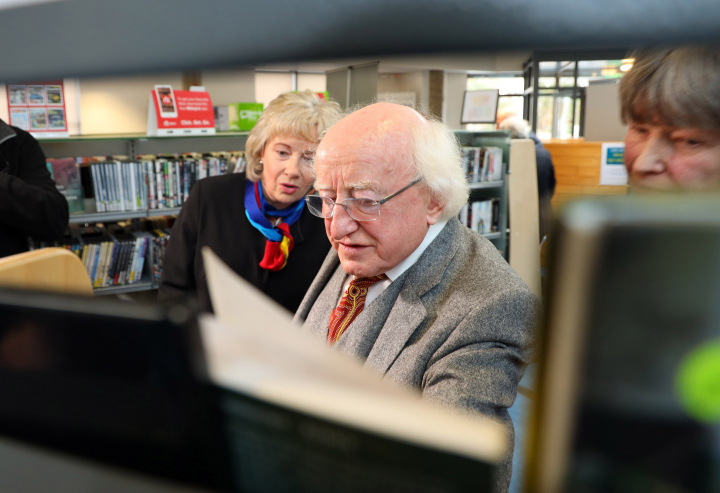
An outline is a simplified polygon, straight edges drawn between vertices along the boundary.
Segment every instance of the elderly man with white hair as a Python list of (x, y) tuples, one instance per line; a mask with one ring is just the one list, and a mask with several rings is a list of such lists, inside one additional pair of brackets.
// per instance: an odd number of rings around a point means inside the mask
[[(332, 347), (365, 361), (366, 366), (401, 384), (419, 389), (423, 397), (446, 406), (495, 418), (506, 424), (512, 445), (512, 426), (507, 409), (513, 404), (519, 380), (530, 357), (532, 334), (539, 302), (490, 242), (460, 224), (457, 214), (469, 196), (457, 141), (451, 130), (405, 106), (379, 102), (349, 114), (329, 129), (320, 143), (315, 156), (316, 193), (305, 198), (311, 213), (324, 218), (327, 235), (333, 247), (295, 315), (297, 321)], [(511, 477), (511, 452), (495, 477), (498, 491), (506, 491)]]

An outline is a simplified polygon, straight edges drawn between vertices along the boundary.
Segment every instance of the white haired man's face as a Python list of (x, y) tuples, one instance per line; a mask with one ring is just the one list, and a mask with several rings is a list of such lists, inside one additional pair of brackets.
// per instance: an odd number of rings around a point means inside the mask
[[(319, 194), (340, 203), (349, 198), (368, 198), (378, 201), (410, 184), (415, 179), (411, 165), (412, 145), (409, 129), (411, 124), (417, 124), (417, 116), (406, 112), (411, 110), (398, 105), (378, 103), (350, 115), (333, 127), (324, 138), (316, 153), (316, 188)], [(333, 217), (325, 220), (326, 232), (331, 243), (337, 251), (345, 272), (358, 277), (367, 277), (382, 274), (395, 267), (412, 253), (422, 242), (430, 225), (436, 222), (442, 210), (427, 192), (421, 182), (409, 188), (380, 206), (380, 215), (375, 221), (355, 221), (342, 206), (336, 206)]]

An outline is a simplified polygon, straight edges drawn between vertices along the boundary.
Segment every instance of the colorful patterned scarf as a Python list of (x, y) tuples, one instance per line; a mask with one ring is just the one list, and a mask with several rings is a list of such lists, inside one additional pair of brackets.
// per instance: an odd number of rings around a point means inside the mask
[[(262, 186), (260, 182), (253, 182), (246, 179), (245, 202), (246, 215), (251, 224), (267, 238), (264, 256), (259, 264), (261, 268), (273, 271), (278, 271), (285, 267), (290, 252), (293, 248), (294, 242), (288, 226), (296, 222), (302, 212), (304, 205), (304, 201), (300, 200), (286, 209), (277, 209), (267, 203), (262, 192)], [(276, 228), (265, 215), (284, 219)]]

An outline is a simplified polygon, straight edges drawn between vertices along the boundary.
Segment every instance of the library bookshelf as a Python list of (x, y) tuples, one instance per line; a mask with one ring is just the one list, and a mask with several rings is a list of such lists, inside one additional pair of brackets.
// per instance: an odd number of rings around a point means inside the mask
[[(134, 134), (75, 136), (63, 139), (47, 139), (39, 140), (40, 145), (48, 159), (71, 157), (108, 156), (119, 156), (136, 161), (140, 156), (153, 155), (170, 155), (191, 153), (230, 152), (244, 150), (248, 132), (223, 132), (214, 135), (173, 137), (159, 137)], [(174, 216), (180, 212), (181, 207), (103, 212), (97, 212), (94, 199), (86, 198), (84, 202), (86, 212), (71, 214), (69, 223), (88, 225), (100, 223), (164, 216)], [(141, 279), (137, 282), (93, 289), (96, 296), (144, 291), (158, 288), (158, 284), (152, 273), (152, 248), (147, 248)]]

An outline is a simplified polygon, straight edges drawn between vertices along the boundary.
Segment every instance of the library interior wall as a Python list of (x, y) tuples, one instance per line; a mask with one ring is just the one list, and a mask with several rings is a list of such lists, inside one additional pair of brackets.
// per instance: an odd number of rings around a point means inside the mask
[(182, 88), (182, 73), (151, 74), (105, 78), (92, 78), (80, 79), (80, 121), (82, 133), (88, 135), (92, 134), (145, 133), (147, 129), (148, 107), (150, 92), (155, 85), (171, 85), (175, 88)]
[(231, 69), (227, 70), (203, 71), (201, 75), (201, 83), (209, 93), (214, 105), (225, 105), (240, 102), (254, 102), (256, 97), (256, 74), (254, 69)]
[(461, 118), (463, 99), (467, 84), (467, 73), (451, 72), (445, 72), (443, 83), (443, 97), (442, 118), (443, 122), (451, 128), (457, 130), (462, 130)]
[(425, 110), (429, 107), (429, 70), (416, 71), (400, 73), (379, 73), (377, 93), (410, 92), (414, 92), (416, 96), (416, 101), (420, 109)]
[[(255, 72), (255, 101), (264, 104), (265, 108), (274, 99), (281, 94), (293, 90), (292, 83), (292, 74), (288, 72)], [(304, 90), (310, 90), (314, 92), (322, 92), (326, 91), (326, 74), (302, 73), (297, 73), (297, 89), (301, 91)]]

